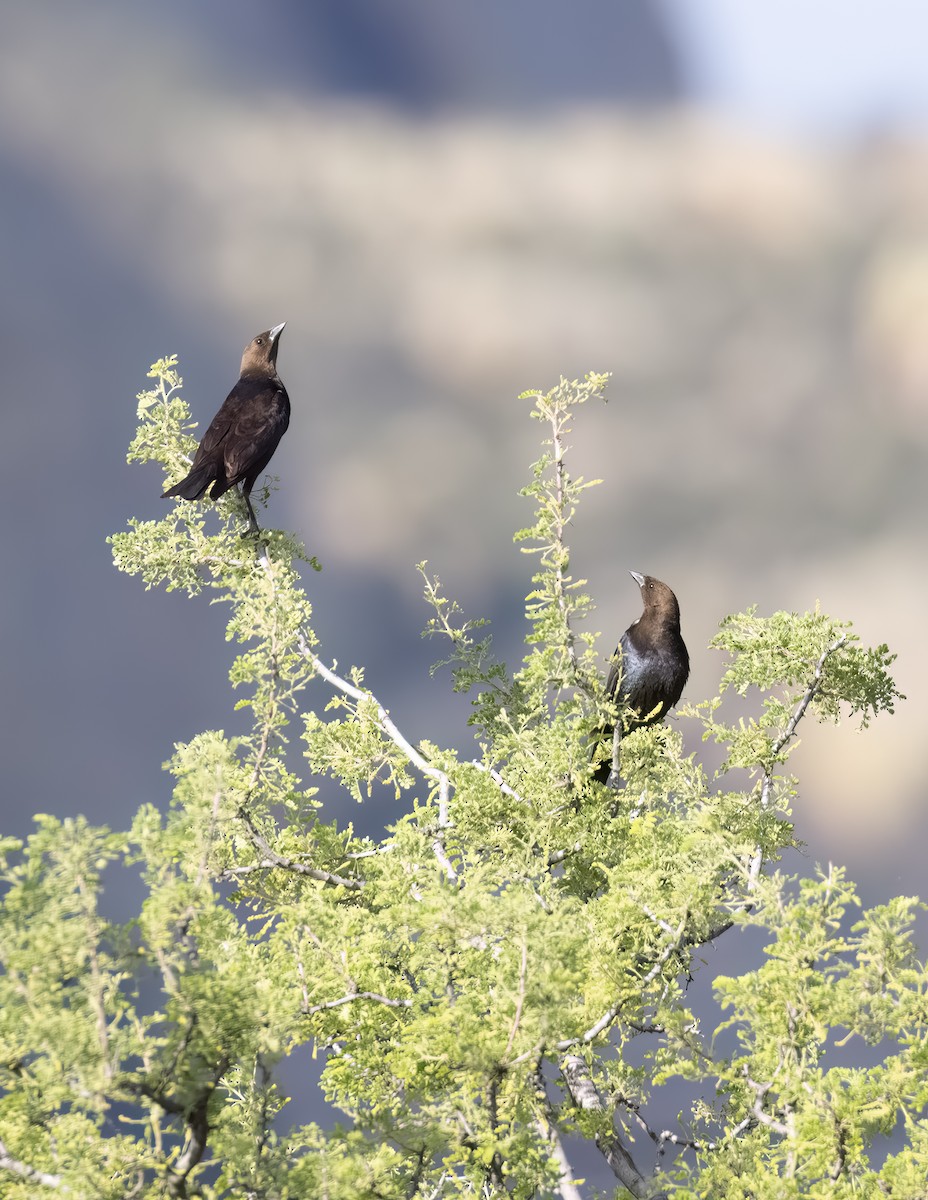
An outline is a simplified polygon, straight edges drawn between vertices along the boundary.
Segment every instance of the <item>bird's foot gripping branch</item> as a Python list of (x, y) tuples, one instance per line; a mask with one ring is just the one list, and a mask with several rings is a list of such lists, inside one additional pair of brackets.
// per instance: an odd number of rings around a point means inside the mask
[[(620, 689), (607, 693), (595, 637), (579, 626), (593, 607), (571, 570), (566, 534), (587, 485), (569, 475), (567, 441), (572, 417), (601, 391), (605, 377), (591, 376), (531, 397), (546, 440), (526, 491), (536, 515), (518, 541), (537, 561), (528, 597), (525, 657), (514, 672), (493, 657), (491, 641), (424, 575), (432, 631), (449, 645), (454, 687), (472, 692), (477, 745), (442, 750), (402, 732), (356, 668), (339, 674), (316, 644), (295, 540), (274, 531), (257, 547), (237, 537), (241, 501), (224, 496), (214, 510), (186, 503), (158, 522), (136, 522), (112, 540), (116, 565), (154, 585), (213, 593), (230, 605), (229, 636), (242, 646), (230, 675), (251, 724), (240, 737), (200, 731), (173, 753), (174, 798), (166, 815), (145, 804), (121, 834), (45, 817), (26, 846), (3, 842), (0, 932), (0, 1191), (15, 1200), (56, 1191), (78, 1197), (448, 1197), (592, 1196), (585, 1179), (599, 1163), (624, 1197), (923, 1195), (928, 1149), (924, 1118), (925, 972), (908, 939), (915, 902), (901, 898), (860, 914), (851, 885), (835, 868), (799, 882), (771, 869), (793, 840), (788, 808), (796, 785), (781, 773), (801, 720), (891, 710), (895, 696), (886, 649), (863, 651), (848, 627), (818, 614), (741, 615), (722, 624), (727, 704), (755, 685), (767, 698), (760, 719), (697, 705), (690, 725), (728, 744), (730, 761), (710, 780), (674, 724), (632, 728)], [(143, 397), (132, 459), (161, 463), (169, 480), (182, 476), (194, 451), (174, 360), (161, 360)], [(738, 924), (760, 929), (768, 948), (763, 966), (712, 981), (703, 949)], [(146, 897), (132, 920), (104, 919), (100, 898), (118, 863), (140, 868)], [(291, 1057), (289, 1089), (305, 1104), (316, 1088), (300, 1048), (313, 1050), (329, 1115), (294, 1127), (275, 1081), (280, 1060)], [(381, 836), (360, 839), (342, 818), (339, 797), (361, 800), (385, 788), (395, 815)], [(626, 724), (618, 792), (597, 782), (604, 726)], [(872, 1045), (862, 1066), (830, 1063), (835, 1030)], [(711, 1032), (711, 988), (735, 1036), (723, 1057)], [(906, 1137), (885, 1160), (878, 1139), (903, 1113)], [(301, 727), (305, 767), (285, 755), (285, 736)], [(670, 1128), (652, 1116), (658, 1108), (682, 1113)]]

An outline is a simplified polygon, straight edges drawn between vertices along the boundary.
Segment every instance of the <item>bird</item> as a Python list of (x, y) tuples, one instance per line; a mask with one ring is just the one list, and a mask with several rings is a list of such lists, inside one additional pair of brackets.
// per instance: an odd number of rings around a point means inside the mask
[(188, 474), (162, 494), (162, 498), (201, 499), (211, 484), (210, 497), (215, 500), (240, 483), (249, 515), (249, 531), (256, 534), (260, 531), (249, 496), (258, 477), (266, 468), (289, 424), (290, 403), (287, 391), (277, 372), (277, 358), (280, 336), (285, 326), (284, 322), (255, 336), (243, 351), (239, 378), (208, 427), (198, 447)]
[[(630, 571), (641, 591), (643, 612), (623, 634), (613, 656), (606, 686), (609, 698), (627, 707), (620, 715), (622, 734), (659, 722), (679, 700), (689, 674), (689, 655), (681, 634), (679, 605), (676, 596), (668, 585), (651, 576)], [(596, 769), (594, 777), (601, 783), (609, 782), (612, 769), (611, 753)], [(614, 726), (603, 729), (602, 738), (612, 743)]]

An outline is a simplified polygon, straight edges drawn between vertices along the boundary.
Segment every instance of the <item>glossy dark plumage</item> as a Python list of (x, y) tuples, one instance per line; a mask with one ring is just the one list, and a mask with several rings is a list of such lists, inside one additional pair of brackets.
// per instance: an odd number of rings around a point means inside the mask
[(289, 424), (290, 404), (287, 392), (277, 373), (276, 363), (280, 335), (286, 323), (257, 335), (243, 351), (239, 379), (213, 419), (201, 440), (189, 472), (184, 478), (163, 493), (163, 498), (178, 497), (190, 500), (199, 500), (212, 485), (209, 495), (216, 500), (239, 482), (248, 509), (251, 529), (256, 533), (259, 529), (250, 500), (250, 494), (257, 479), (266, 468)]
[[(629, 707), (623, 721), (623, 733), (661, 721), (680, 698), (689, 673), (689, 656), (681, 634), (679, 605), (673, 591), (661, 581), (633, 571), (632, 576), (639, 585), (643, 603), (643, 613), (623, 634), (614, 656), (607, 681), (609, 698), (626, 700)], [(608, 741), (606, 758), (597, 769), (595, 777), (601, 782), (607, 782), (611, 768), (611, 748), (613, 728), (609, 727), (604, 733), (603, 741)]]

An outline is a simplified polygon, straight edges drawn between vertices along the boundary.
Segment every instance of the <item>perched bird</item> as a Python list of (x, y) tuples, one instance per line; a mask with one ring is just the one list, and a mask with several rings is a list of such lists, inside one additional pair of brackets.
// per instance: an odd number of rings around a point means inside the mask
[(211, 485), (210, 496), (215, 500), (240, 482), (248, 510), (251, 531), (257, 533), (259, 529), (249, 496), (257, 479), (267, 466), (289, 424), (290, 404), (287, 392), (278, 375), (276, 364), (280, 334), (285, 326), (285, 322), (256, 336), (243, 351), (239, 378), (207, 429), (199, 445), (189, 472), (184, 478), (163, 493), (163, 498), (180, 497), (190, 500), (199, 500)]
[[(628, 708), (622, 720), (622, 733), (661, 721), (680, 698), (689, 673), (689, 656), (681, 635), (679, 606), (673, 591), (664, 583), (650, 576), (630, 571), (640, 588), (644, 608), (642, 614), (623, 634), (614, 655), (607, 681), (607, 691), (610, 699), (627, 702)], [(610, 753), (597, 769), (595, 778), (604, 784), (609, 780), (612, 765)], [(614, 729), (610, 727), (602, 733), (611, 746)]]

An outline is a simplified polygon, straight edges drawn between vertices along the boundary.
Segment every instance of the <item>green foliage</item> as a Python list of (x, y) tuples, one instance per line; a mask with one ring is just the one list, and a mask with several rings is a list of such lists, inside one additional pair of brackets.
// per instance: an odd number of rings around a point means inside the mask
[[(848, 910), (858, 907), (854, 889), (837, 868), (817, 878), (801, 880), (797, 889), (778, 875), (759, 881), (754, 908), (738, 917), (738, 924), (759, 926), (770, 935), (764, 966), (739, 978), (717, 977), (715, 985), (723, 1005), (732, 1014), (721, 1027), (737, 1034), (737, 1051), (719, 1064), (719, 1080), (730, 1113), (745, 1114), (734, 1129), (743, 1143), (734, 1154), (700, 1151), (683, 1196), (720, 1195), (757, 1198), (817, 1195), (836, 1197), (885, 1194), (914, 1197), (924, 1194), (927, 1165), (922, 1137), (918, 1136), (879, 1173), (871, 1166), (869, 1149), (874, 1139), (892, 1132), (900, 1115), (919, 1133), (928, 1096), (924, 1059), (928, 1042), (927, 973), (911, 944), (911, 928), (918, 901), (900, 896), (867, 912), (848, 929)], [(887, 1048), (882, 1063), (865, 1069), (829, 1064), (829, 1052), (853, 1042)], [(739, 1176), (739, 1163), (758, 1161), (754, 1146), (763, 1151), (765, 1171)]]
[[(833, 720), (845, 709), (865, 722), (896, 701), (887, 648), (862, 649), (846, 625), (819, 614), (728, 617), (713, 644), (730, 654), (717, 697), (691, 711), (707, 737), (726, 744), (727, 762), (711, 780), (673, 725), (638, 730), (624, 739), (618, 792), (594, 781), (590, 742), (616, 709), (604, 695), (596, 637), (577, 629), (593, 612), (585, 581), (572, 578), (566, 532), (588, 483), (569, 475), (566, 440), (578, 407), (601, 394), (607, 377), (591, 375), (530, 396), (546, 439), (526, 489), (535, 518), (515, 539), (537, 562), (527, 600), (525, 658), (513, 673), (495, 659), (484, 621), (467, 619), (421, 564), (432, 634), (446, 641), (454, 688), (471, 693), (477, 745), (469, 752), (409, 741), (355, 668), (339, 675), (319, 654), (298, 565), (316, 565), (289, 536), (275, 531), (244, 539), (242, 502), (231, 492), (215, 506), (178, 501), (161, 522), (135, 522), (111, 539), (116, 566), (152, 585), (203, 592), (230, 606), (226, 635), (240, 647), (229, 677), (252, 727), (241, 737), (202, 731), (172, 754), (173, 800), (165, 816), (143, 805), (124, 834), (42, 816), (27, 843), (0, 843), (0, 1191), (13, 1199), (56, 1191), (79, 1197), (412, 1197), (590, 1195), (568, 1164), (564, 1135), (587, 1140), (614, 1170), (618, 1195), (753, 1196), (923, 1195), (928, 1163), (925, 1071), (928, 980), (910, 942), (915, 900), (897, 899), (862, 914), (840, 870), (797, 883), (775, 869), (794, 837), (788, 811), (793, 782), (776, 776), (808, 711)], [(168, 481), (183, 471), (194, 446), (174, 358), (154, 364), (129, 459), (162, 464)], [(760, 928), (768, 941), (763, 966), (714, 982), (725, 1016), (714, 1036), (705, 1036), (691, 1008), (705, 947), (732, 928)], [(290, 1129), (275, 1067), (301, 1046), (315, 1055), (332, 1121)], [(334, 787), (361, 801), (387, 787), (398, 818), (375, 840), (321, 814)], [(130, 920), (104, 921), (99, 900), (106, 880), (127, 868), (140, 873), (144, 899)], [(698, 1091), (674, 1132), (648, 1127), (651, 1100), (683, 1078)], [(907, 1143), (879, 1168), (877, 1143), (903, 1117)], [(288, 729), (297, 720), (306, 778), (286, 758)], [(833, 1061), (839, 1048), (870, 1045), (870, 1066)], [(751, 716), (749, 689), (760, 690), (760, 716)]]

